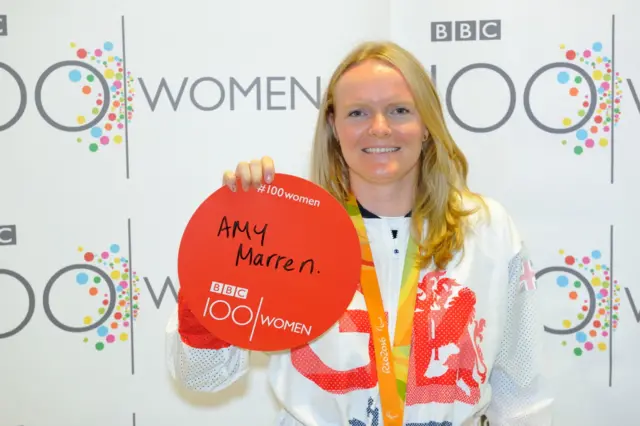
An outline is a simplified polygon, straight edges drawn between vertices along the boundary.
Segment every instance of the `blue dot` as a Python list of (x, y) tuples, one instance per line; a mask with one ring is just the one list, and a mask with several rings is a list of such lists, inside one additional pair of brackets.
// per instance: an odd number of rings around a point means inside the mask
[(568, 82), (570, 78), (569, 74), (567, 72), (561, 71), (563, 72), (558, 73), (557, 79), (559, 83), (564, 84)]
[(119, 245), (115, 244), (112, 244), (110, 247), (110, 251), (113, 253), (117, 253), (121, 250), (120, 249)]
[(105, 326), (100, 326), (97, 330), (97, 334), (101, 337), (103, 337), (107, 335), (109, 331), (109, 329)]
[(584, 140), (587, 138), (588, 134), (586, 130), (582, 129), (581, 129), (576, 132), (576, 138), (579, 140)]
[(79, 70), (73, 70), (69, 72), (69, 79), (73, 82), (77, 82), (81, 80), (82, 76)]
[(601, 252), (598, 250), (593, 250), (591, 254), (592, 258), (596, 259), (600, 259), (601, 257)]
[(76, 282), (81, 285), (83, 285), (87, 283), (89, 278), (87, 274), (83, 272), (76, 274)]
[(105, 51), (111, 51), (113, 48), (113, 43), (109, 42), (105, 42), (103, 46)]
[(597, 52), (601, 51), (602, 49), (602, 43), (600, 42), (596, 42), (592, 45), (592, 49)]
[(581, 343), (582, 343), (586, 342), (587, 338), (587, 337), (585, 333), (581, 331), (581, 332), (576, 333), (576, 340)]
[(569, 281), (567, 277), (565, 276), (559, 276), (556, 280), (557, 285), (561, 287), (566, 287), (569, 283)]
[(94, 138), (98, 138), (102, 136), (102, 129), (98, 127), (93, 127), (91, 130), (91, 134)]

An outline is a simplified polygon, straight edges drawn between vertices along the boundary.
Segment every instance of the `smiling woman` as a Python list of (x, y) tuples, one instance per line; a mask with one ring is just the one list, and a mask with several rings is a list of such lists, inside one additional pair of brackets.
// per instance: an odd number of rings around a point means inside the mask
[[(269, 376), (277, 398), (284, 408), (276, 423), (280, 426), (332, 426), (339, 425), (404, 426), (486, 426), (551, 426), (551, 400), (544, 392), (540, 362), (540, 340), (543, 329), (537, 315), (535, 275), (517, 229), (508, 213), (498, 202), (471, 192), (466, 183), (468, 163), (447, 129), (439, 97), (426, 71), (413, 55), (395, 43), (370, 43), (356, 47), (335, 70), (320, 106), (312, 152), (312, 181), (325, 189), (345, 207), (361, 239), (360, 288), (337, 325), (311, 343), (288, 351), (270, 354)], [(194, 389), (216, 391), (232, 384), (247, 371), (249, 353), (207, 333), (200, 325), (181, 296), (177, 313), (169, 322), (170, 364), (178, 380)], [(238, 164), (234, 172), (224, 173), (224, 183), (233, 191), (258, 190), (274, 182), (275, 166), (270, 156)]]

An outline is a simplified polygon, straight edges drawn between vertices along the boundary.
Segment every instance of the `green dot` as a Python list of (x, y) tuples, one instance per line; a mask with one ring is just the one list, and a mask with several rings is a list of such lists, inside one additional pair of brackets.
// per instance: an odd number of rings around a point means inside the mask
[(574, 351), (573, 351), (576, 356), (581, 356), (583, 352), (581, 348), (575, 348)]
[(583, 117), (586, 113), (584, 109), (582, 109), (578, 111), (578, 115), (581, 117)]
[(580, 146), (576, 146), (574, 149), (574, 153), (577, 155), (579, 155), (583, 153), (583, 148)]
[(89, 148), (91, 152), (97, 152), (98, 148), (98, 145), (96, 143), (92, 143)]
[(103, 350), (104, 348), (104, 344), (102, 342), (98, 342), (97, 344), (96, 342), (95, 348), (99, 351)]

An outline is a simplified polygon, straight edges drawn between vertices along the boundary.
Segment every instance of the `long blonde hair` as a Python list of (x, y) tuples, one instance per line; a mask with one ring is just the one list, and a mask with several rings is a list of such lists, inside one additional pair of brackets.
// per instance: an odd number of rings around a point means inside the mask
[[(433, 84), (422, 65), (411, 53), (392, 42), (365, 42), (350, 52), (334, 72), (324, 95), (319, 111), (312, 151), (311, 166), (311, 180), (331, 193), (338, 201), (345, 204), (350, 192), (348, 168), (329, 120), (334, 110), (334, 91), (338, 80), (350, 68), (366, 60), (384, 61), (399, 70), (406, 80), (414, 98), (417, 110), (429, 134), (421, 153), (419, 174), (412, 213), (412, 233), (419, 245), (421, 268), (433, 264), (440, 269), (445, 269), (456, 253), (464, 251), (465, 218), (476, 212), (478, 207), (484, 205), (481, 197), (470, 191), (467, 185), (468, 161), (453, 139), (446, 125), (439, 97)], [(465, 197), (474, 198), (479, 201), (475, 208), (467, 209), (463, 206)], [(422, 232), (426, 221), (427, 233)]]

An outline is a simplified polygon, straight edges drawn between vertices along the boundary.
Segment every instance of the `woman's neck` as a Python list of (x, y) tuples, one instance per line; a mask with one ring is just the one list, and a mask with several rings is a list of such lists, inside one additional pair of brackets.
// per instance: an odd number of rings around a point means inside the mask
[(415, 198), (415, 184), (411, 176), (406, 176), (405, 178), (395, 182), (384, 184), (378, 184), (365, 181), (357, 177), (352, 177), (350, 182), (352, 190), (356, 198), (365, 209), (379, 216), (398, 217), (404, 216), (412, 210)]

